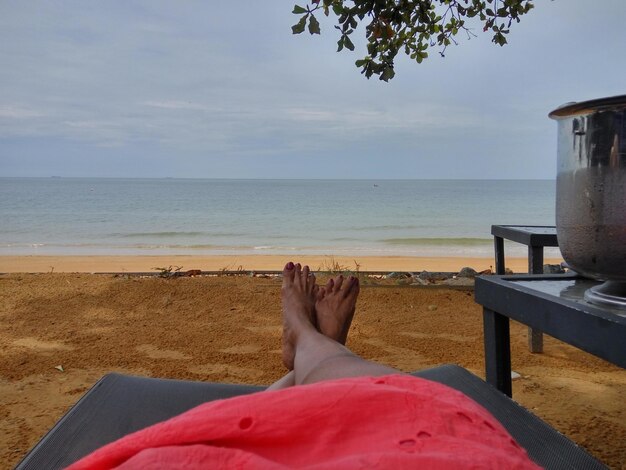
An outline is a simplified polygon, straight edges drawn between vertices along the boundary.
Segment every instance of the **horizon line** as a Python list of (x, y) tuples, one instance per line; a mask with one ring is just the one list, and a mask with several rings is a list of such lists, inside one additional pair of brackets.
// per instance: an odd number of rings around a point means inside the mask
[(330, 178), (318, 177), (314, 178), (292, 177), (261, 177), (257, 178), (251, 177), (181, 177), (159, 176), (74, 176), (62, 176), (58, 175), (42, 176), (10, 176), (0, 175), (0, 178), (11, 179), (24, 179), (28, 178), (37, 179), (107, 179), (130, 180), (232, 180), (255, 181), (264, 180), (271, 181), (276, 180), (325, 181), (555, 181), (557, 177), (551, 178), (451, 178), (394, 178), (390, 177), (380, 178)]

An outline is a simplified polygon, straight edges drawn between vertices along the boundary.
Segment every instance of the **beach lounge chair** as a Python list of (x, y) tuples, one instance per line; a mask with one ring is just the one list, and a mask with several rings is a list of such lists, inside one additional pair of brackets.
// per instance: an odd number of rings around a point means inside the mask
[[(105, 376), (88, 391), (57, 423), (25, 457), (16, 469), (55, 469), (67, 466), (96, 449), (125, 435), (176, 415), (207, 401), (260, 391), (265, 387), (136, 377), (113, 373)], [(444, 365), (415, 373), (414, 375), (449, 385), (471, 397), (492, 413), (504, 426), (536, 463), (547, 469), (602, 469), (607, 468), (581, 448), (534, 415), (488, 384), (463, 368), (455, 365)]]

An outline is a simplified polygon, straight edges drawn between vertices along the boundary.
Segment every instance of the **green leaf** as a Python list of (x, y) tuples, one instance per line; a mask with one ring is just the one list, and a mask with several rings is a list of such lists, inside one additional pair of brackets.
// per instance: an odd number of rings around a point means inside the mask
[(354, 51), (355, 47), (354, 45), (348, 36), (344, 36), (344, 41), (345, 47), (351, 51)]
[(308, 11), (304, 8), (298, 5), (294, 5), (294, 8), (292, 12), (294, 14), (302, 14), (307, 12)]
[(343, 49), (344, 45), (344, 37), (342, 36), (338, 41), (337, 43), (338, 47), (337, 52), (341, 51)]
[(318, 21), (315, 17), (315, 16), (311, 14), (309, 19), (309, 23), (308, 28), (310, 34), (320, 34), (320, 26)]
[(386, 67), (385, 67), (381, 75), (380, 79), (386, 82), (391, 79), (395, 76), (395, 73), (392, 67), (388, 66)]
[(295, 34), (299, 34), (303, 32), (305, 28), (306, 24), (306, 20), (308, 15), (304, 15), (296, 25), (292, 26), (292, 33)]

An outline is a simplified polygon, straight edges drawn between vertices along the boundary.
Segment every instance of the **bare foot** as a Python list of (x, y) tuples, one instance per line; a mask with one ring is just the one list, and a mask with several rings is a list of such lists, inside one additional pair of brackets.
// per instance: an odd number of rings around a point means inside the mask
[(296, 345), (300, 334), (307, 329), (315, 329), (315, 304), (319, 288), (315, 282), (315, 277), (309, 270), (308, 266), (301, 267), (299, 263), (294, 265), (291, 261), (285, 267), (283, 271), (283, 279), (281, 293), (283, 325), (282, 348), (282, 360), (288, 370), (293, 370)]
[(330, 279), (324, 287), (320, 288), (315, 306), (317, 321), (317, 326), (320, 332), (326, 336), (344, 345), (346, 341), (348, 333), (355, 311), (356, 302), (360, 289), (358, 277), (350, 276), (345, 280), (341, 274), (333, 279)]

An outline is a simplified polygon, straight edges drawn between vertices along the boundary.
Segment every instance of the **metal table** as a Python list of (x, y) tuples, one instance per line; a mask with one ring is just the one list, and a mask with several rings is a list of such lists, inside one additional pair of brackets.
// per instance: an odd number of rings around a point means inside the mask
[(475, 299), (483, 308), (486, 380), (508, 396), (512, 396), (510, 349), (509, 319), (513, 319), (606, 360), (626, 369), (626, 311), (596, 306), (583, 300), (583, 294), (586, 289), (600, 283), (574, 274), (555, 275), (529, 275), (481, 276), (476, 279), (475, 290)]
[[(543, 274), (544, 247), (558, 247), (556, 227), (552, 226), (499, 225), (492, 225), (491, 232), (494, 237), (496, 274), (501, 275), (506, 274), (505, 265), (504, 238), (528, 246), (528, 273), (533, 274)], [(541, 331), (528, 327), (528, 346), (530, 351), (534, 353), (539, 353), (543, 352), (543, 335)]]

